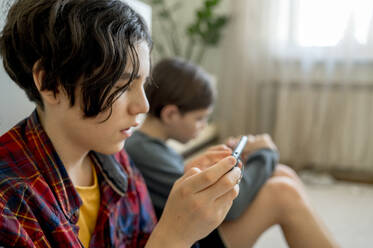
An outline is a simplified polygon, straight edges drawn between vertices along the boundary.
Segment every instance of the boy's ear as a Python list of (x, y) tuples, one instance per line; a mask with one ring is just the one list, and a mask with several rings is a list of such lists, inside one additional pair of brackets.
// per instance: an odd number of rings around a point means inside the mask
[(160, 116), (162, 121), (167, 124), (172, 122), (178, 118), (180, 117), (180, 112), (177, 106), (175, 105), (165, 105), (161, 111)]
[(42, 84), (43, 81), (45, 77), (45, 73), (44, 69), (40, 68), (39, 65), (39, 61), (38, 61), (34, 64), (33, 69), (33, 78), (35, 85), (38, 90), (39, 94), (40, 94), (43, 101), (43, 102), (47, 102), (50, 104), (58, 104), (59, 102), (58, 94), (54, 95), (53, 91), (45, 90), (41, 90)]

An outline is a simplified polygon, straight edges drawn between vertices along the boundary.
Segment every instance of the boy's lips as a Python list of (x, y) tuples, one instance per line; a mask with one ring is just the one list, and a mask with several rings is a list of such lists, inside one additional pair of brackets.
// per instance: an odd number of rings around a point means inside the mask
[(130, 128), (126, 128), (128, 129), (124, 129), (120, 130), (120, 133), (125, 137), (123, 138), (127, 138), (130, 137), (132, 133)]
[(132, 133), (133, 128), (139, 125), (139, 123), (135, 122), (137, 123), (135, 123), (129, 127), (124, 129), (121, 129), (120, 131), (125, 137), (126, 138), (130, 137)]

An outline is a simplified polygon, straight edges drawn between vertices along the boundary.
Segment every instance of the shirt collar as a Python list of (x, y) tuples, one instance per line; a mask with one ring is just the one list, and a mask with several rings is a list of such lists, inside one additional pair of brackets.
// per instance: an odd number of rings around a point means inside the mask
[(106, 155), (96, 152), (92, 152), (93, 158), (97, 161), (95, 161), (105, 179), (113, 189), (115, 192), (122, 196), (127, 192), (128, 184), (128, 178), (127, 174), (124, 170), (122, 165), (117, 161), (113, 155)]

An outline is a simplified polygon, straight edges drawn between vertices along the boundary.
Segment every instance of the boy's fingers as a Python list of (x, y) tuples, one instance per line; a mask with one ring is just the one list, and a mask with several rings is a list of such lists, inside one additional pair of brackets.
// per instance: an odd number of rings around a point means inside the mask
[(217, 162), (226, 157), (231, 155), (231, 150), (222, 150), (220, 151), (207, 151), (205, 155), (208, 160), (213, 164)]
[(207, 188), (207, 189), (203, 190), (203, 194), (206, 194), (212, 200), (214, 200), (224, 195), (228, 192), (230, 191), (238, 184), (241, 177), (241, 171), (239, 168), (235, 167), (235, 168), (226, 174), (221, 178), (214, 184)]
[(190, 184), (190, 189), (191, 187), (192, 192), (196, 193), (201, 191), (214, 184), (232, 168), (236, 162), (235, 158), (231, 156), (229, 156), (219, 161), (219, 162), (203, 171), (196, 174), (192, 175), (187, 178), (188, 184)]
[(240, 158), (238, 161), (238, 165), (237, 165), (242, 171), (243, 165), (243, 164)]
[(209, 148), (208, 151), (231, 151), (231, 150), (228, 146), (224, 144), (219, 144), (221, 145), (216, 145)]
[(238, 139), (233, 137), (229, 137), (226, 141), (225, 143), (228, 147), (233, 148), (231, 147), (235, 147), (239, 140)]
[(181, 179), (185, 179), (189, 177), (197, 174), (201, 172), (201, 170), (200, 169), (196, 167), (193, 167), (191, 168), (185, 172), (183, 176), (182, 175)]
[(221, 160), (231, 155), (231, 152), (229, 151), (208, 151), (201, 157), (195, 160), (196, 161), (191, 161), (191, 166), (195, 166), (200, 168), (200, 169), (204, 170), (212, 166)]
[(226, 204), (226, 205), (228, 209), (226, 210), (229, 210), (231, 206), (234, 199), (238, 196), (239, 192), (239, 186), (237, 183), (235, 186), (224, 194), (219, 197), (215, 200), (215, 202), (218, 206), (222, 206), (222, 205)]
[(225, 158), (226, 157), (231, 155), (231, 151), (225, 150), (218, 151), (212, 150), (214, 151), (208, 151), (193, 159), (187, 163), (186, 163), (185, 167), (188, 171), (188, 168), (193, 167), (197, 167), (202, 170), (206, 169), (206, 168), (210, 167), (219, 161)]

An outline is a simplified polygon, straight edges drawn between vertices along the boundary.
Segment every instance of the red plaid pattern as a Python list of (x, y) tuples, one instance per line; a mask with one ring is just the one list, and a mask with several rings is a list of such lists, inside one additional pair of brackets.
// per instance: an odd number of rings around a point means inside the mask
[[(78, 231), (77, 222), (81, 201), (64, 167), (47, 135), (40, 124), (36, 111), (32, 115), (0, 137), (0, 246), (25, 247), (83, 247), (78, 238)], [(100, 169), (102, 165), (98, 164), (98, 177), (100, 185), (101, 203), (95, 230), (91, 238), (90, 247), (143, 247), (156, 223), (154, 212), (145, 183), (140, 173), (129, 160), (127, 154), (123, 151), (115, 155), (116, 160), (122, 165), (127, 178), (128, 183), (126, 192), (118, 192), (113, 185), (112, 179), (106, 177)]]

